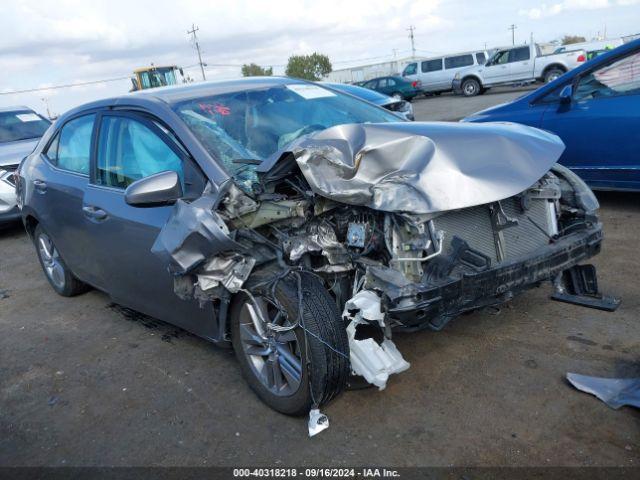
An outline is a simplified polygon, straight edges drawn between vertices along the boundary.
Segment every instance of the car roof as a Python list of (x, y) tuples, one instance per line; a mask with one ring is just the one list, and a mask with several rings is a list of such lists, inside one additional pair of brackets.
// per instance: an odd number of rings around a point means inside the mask
[(315, 84), (304, 80), (286, 77), (264, 76), (266, 77), (247, 77), (238, 79), (219, 81), (207, 81), (142, 90), (83, 104), (68, 111), (59, 118), (60, 124), (68, 118), (91, 109), (125, 105), (148, 106), (160, 103), (170, 106), (190, 99), (217, 95), (221, 94), (293, 84)]

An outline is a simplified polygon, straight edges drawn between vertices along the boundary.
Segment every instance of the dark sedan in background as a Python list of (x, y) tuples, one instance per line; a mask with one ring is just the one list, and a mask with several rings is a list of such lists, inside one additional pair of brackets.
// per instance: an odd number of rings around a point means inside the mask
[(368, 89), (376, 91), (395, 98), (410, 101), (418, 95), (424, 92), (421, 91), (419, 81), (409, 81), (399, 76), (386, 76), (384, 77), (374, 78), (363, 83), (361, 86)]
[(415, 119), (411, 103), (405, 100), (394, 98), (366, 88), (355, 85), (340, 83), (321, 82), (322, 85), (357, 97), (364, 100), (391, 111), (401, 117), (407, 120), (414, 121)]
[(615, 190), (640, 190), (640, 154), (638, 148), (640, 144), (640, 40), (636, 40), (598, 56), (550, 83), (512, 102), (496, 106), (476, 113), (464, 119), (465, 122), (480, 122), (511, 121), (544, 129), (553, 132), (563, 140), (567, 148), (558, 162), (574, 171), (594, 189)]

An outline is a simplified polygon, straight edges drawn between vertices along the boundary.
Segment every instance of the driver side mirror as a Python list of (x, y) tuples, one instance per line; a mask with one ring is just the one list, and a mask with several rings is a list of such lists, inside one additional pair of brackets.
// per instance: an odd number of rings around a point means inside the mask
[(173, 203), (183, 196), (182, 188), (179, 176), (175, 171), (163, 171), (147, 177), (137, 180), (127, 187), (125, 191), (125, 202), (129, 205), (136, 207), (150, 207), (167, 205)]
[(559, 97), (560, 103), (566, 105), (570, 104), (572, 100), (573, 94), (573, 88), (571, 84), (564, 86), (560, 92)]

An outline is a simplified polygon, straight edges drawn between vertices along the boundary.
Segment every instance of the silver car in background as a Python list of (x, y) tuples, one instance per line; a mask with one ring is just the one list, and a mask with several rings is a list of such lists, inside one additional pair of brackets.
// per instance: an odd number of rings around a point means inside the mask
[(22, 106), (0, 108), (0, 224), (20, 219), (20, 212), (16, 202), (14, 173), (22, 159), (32, 152), (40, 139), (49, 127), (51, 123), (27, 107)]

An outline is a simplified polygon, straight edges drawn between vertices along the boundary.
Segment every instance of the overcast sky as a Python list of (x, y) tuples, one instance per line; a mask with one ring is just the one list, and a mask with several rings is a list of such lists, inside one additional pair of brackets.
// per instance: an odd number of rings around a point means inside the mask
[[(365, 0), (266, 1), (126, 0), (57, 0), (9, 0), (0, 5), (0, 72), (0, 93), (11, 91), (128, 76), (134, 68), (151, 64), (175, 64), (187, 67), (186, 73), (199, 80), (199, 70), (191, 66), (198, 61), (187, 32), (193, 21), (198, 27), (204, 61), (210, 64), (206, 71), (208, 80), (240, 76), (239, 66), (215, 67), (214, 63), (236, 65), (251, 62), (273, 66), (276, 74), (281, 73), (289, 55), (317, 51), (329, 55), (335, 69), (359, 63), (374, 56), (371, 62), (392, 59), (394, 48), (398, 57), (411, 55), (407, 27), (414, 24), (417, 54), (424, 55), (511, 44), (510, 24), (517, 24), (516, 42), (526, 42), (532, 32), (536, 41), (548, 41), (560, 38), (565, 34), (577, 34), (591, 39), (606, 28), (608, 37), (638, 33), (640, 29), (640, 0), (550, 0), (546, 3), (522, 0)], [(44, 114), (46, 97), (53, 112), (59, 113), (86, 101), (128, 92), (131, 82), (125, 79), (86, 86), (20, 94), (0, 95), (0, 106), (25, 104)]]

